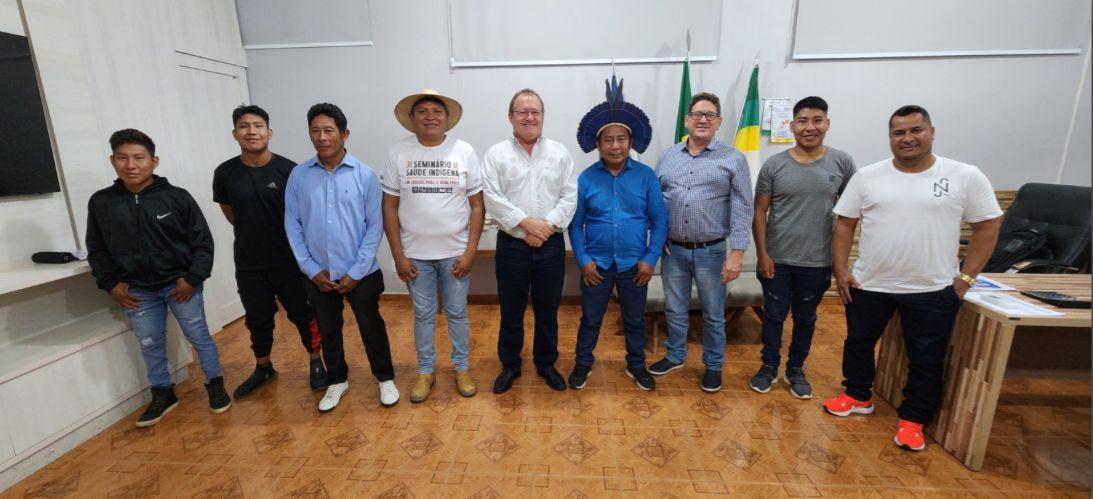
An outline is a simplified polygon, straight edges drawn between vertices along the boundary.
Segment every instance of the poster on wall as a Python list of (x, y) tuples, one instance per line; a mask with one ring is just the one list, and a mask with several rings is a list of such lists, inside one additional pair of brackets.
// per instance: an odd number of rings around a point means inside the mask
[(769, 98), (764, 100), (761, 130), (765, 135), (769, 135), (771, 143), (793, 143), (794, 140), (790, 125), (792, 121), (792, 107), (791, 100), (787, 98)]

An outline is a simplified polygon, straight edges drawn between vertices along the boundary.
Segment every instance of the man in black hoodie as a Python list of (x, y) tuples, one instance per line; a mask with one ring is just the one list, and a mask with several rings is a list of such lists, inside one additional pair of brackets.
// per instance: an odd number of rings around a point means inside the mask
[(116, 131), (110, 138), (112, 153), (110, 160), (119, 178), (112, 186), (94, 193), (90, 198), (86, 242), (89, 262), (98, 287), (108, 292), (129, 316), (132, 328), (137, 337), (151, 386), (152, 401), (136, 423), (138, 427), (153, 426), (178, 404), (168, 368), (166, 338), (167, 308), (173, 312), (184, 334), (197, 352), (206, 381), (210, 410), (216, 415), (230, 409), (231, 400), (224, 388), (217, 348), (209, 333), (203, 305), (202, 284), (210, 275), (213, 262), (213, 242), (211, 233), (197, 204), (188, 192), (152, 174), (159, 162), (153, 140), (135, 128)]

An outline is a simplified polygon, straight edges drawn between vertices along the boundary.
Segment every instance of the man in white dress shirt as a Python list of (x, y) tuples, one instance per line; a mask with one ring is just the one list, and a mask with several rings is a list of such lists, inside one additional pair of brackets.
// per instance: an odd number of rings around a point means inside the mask
[(530, 294), (534, 317), (533, 361), (538, 375), (554, 390), (566, 390), (565, 380), (556, 369), (558, 328), (557, 315), (566, 272), (564, 232), (574, 213), (577, 193), (577, 177), (572, 158), (564, 145), (542, 137), (544, 105), (540, 96), (532, 89), (521, 89), (510, 100), (508, 115), (514, 135), (490, 148), (484, 156), (483, 173), (486, 210), (501, 228), (496, 243), (496, 276), (501, 315), (498, 339), (498, 354), (503, 366), (493, 386), (494, 393), (504, 393), (521, 374), (521, 352), (524, 341), (524, 316)]

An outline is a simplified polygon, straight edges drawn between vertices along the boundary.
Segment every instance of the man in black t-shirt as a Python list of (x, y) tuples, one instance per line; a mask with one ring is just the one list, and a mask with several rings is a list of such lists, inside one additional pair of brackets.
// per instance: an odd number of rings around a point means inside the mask
[(219, 203), (226, 218), (233, 226), (235, 238), (234, 253), (237, 286), (245, 312), (245, 323), (250, 331), (252, 347), (256, 360), (256, 369), (234, 392), (235, 399), (244, 397), (278, 376), (270, 360), (277, 307), (275, 297), (284, 306), (289, 320), (295, 324), (304, 347), (310, 355), (309, 383), (313, 390), (320, 390), (326, 387), (326, 372), (320, 356), (320, 338), (312, 310), (308, 302), (304, 286), (305, 276), (301, 273), (288, 243), (284, 227), (284, 197), (287, 180), (295, 163), (270, 151), (268, 146), (272, 133), (267, 112), (255, 105), (237, 107), (233, 112), (233, 136), (241, 148), (241, 155), (227, 160), (216, 168), (213, 181), (214, 202)]

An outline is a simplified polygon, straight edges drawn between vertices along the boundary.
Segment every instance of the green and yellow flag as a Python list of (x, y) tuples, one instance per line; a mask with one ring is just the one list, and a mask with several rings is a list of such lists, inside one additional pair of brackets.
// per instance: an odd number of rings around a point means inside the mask
[(733, 142), (733, 146), (744, 153), (754, 177), (760, 166), (760, 134), (761, 112), (758, 87), (759, 79), (759, 68), (757, 63), (753, 68), (744, 105), (741, 114), (736, 134)]
[(689, 105), (691, 97), (691, 91), (689, 77), (689, 53), (684, 62), (683, 69), (677, 117), (677, 122), (674, 139), (676, 143), (686, 141), (688, 136), (688, 132), (685, 126), (685, 117), (689, 110)]

